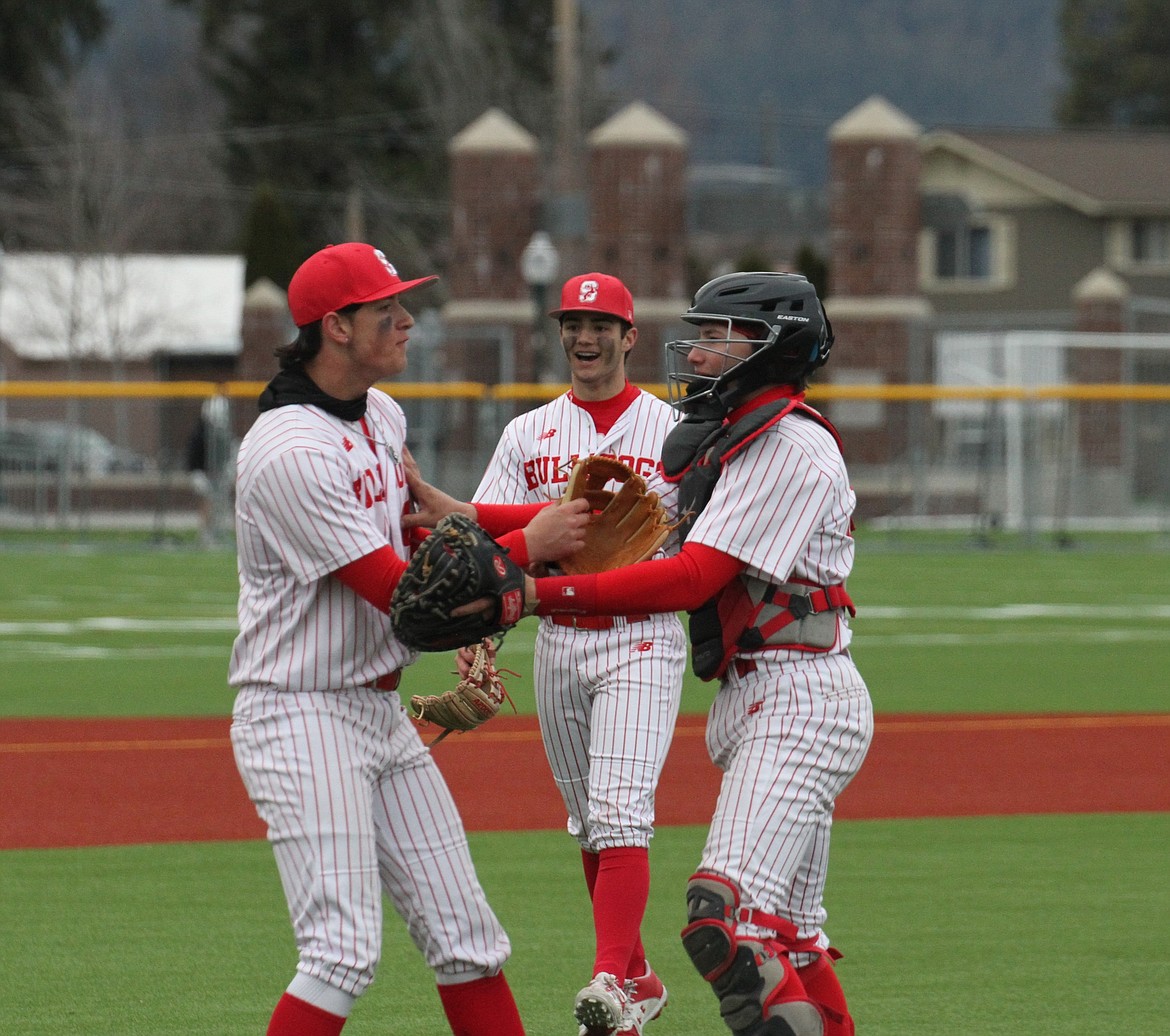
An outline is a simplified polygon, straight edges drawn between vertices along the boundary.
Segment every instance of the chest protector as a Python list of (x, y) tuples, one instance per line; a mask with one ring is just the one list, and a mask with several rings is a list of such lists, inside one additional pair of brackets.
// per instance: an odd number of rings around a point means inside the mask
[[(843, 608), (855, 615), (854, 605), (843, 584), (817, 586), (798, 581), (775, 584), (743, 573), (688, 616), (693, 670), (701, 680), (721, 679), (734, 655), (770, 647), (824, 652), (836, 643), (838, 611)], [(683, 518), (678, 530), (682, 541), (709, 500), (724, 465), (761, 433), (791, 413), (816, 421), (831, 432), (840, 447), (840, 436), (828, 420), (798, 399), (778, 399), (758, 407), (731, 424), (719, 418), (687, 417), (666, 437), (662, 455), (665, 477), (679, 486), (678, 512)]]

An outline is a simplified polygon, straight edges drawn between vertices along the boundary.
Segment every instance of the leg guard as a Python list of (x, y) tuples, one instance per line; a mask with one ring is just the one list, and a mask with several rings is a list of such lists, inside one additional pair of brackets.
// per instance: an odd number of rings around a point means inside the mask
[(739, 903), (738, 888), (721, 876), (707, 872), (698, 872), (690, 878), (686, 892), (688, 924), (680, 934), (684, 948), (704, 979), (710, 982), (725, 972), (735, 958), (736, 940), (734, 932), (736, 913)]
[(692, 876), (687, 888), (688, 924), (682, 933), (682, 942), (698, 971), (711, 985), (720, 1002), (721, 1017), (736, 1036), (825, 1036), (823, 1019), (817, 1007), (809, 1001), (782, 943), (737, 937), (735, 927), (740, 905), (737, 887), (720, 875), (702, 871)]
[(825, 1017), (825, 1036), (855, 1036), (854, 1023), (849, 1013), (844, 993), (837, 978), (832, 961), (840, 954), (831, 948), (808, 965), (797, 969), (797, 974), (800, 978), (810, 999), (819, 1005)]
[[(786, 1034), (791, 1031), (792, 1036), (826, 1036), (824, 1017), (817, 1005), (812, 1002), (788, 956), (786, 947), (776, 940), (739, 939), (738, 952), (742, 962), (740, 969), (734, 966), (726, 974), (742, 969), (744, 986), (754, 979), (755, 991), (749, 996), (742, 987), (738, 994), (720, 995), (721, 1011), (727, 1024), (735, 1033)], [(748, 1024), (738, 1028), (731, 1015)], [(753, 1028), (753, 1018), (760, 1019), (761, 1028)], [(767, 1026), (783, 1023), (774, 1029)]]

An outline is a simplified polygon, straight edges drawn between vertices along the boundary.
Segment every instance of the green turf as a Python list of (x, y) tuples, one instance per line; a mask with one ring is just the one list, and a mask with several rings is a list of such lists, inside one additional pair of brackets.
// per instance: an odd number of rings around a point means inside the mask
[[(1098, 1036), (1102, 1033), (1159, 1034), (1170, 1030), (1170, 953), (1166, 946), (1170, 886), (1165, 879), (1165, 847), (1170, 841), (1170, 814), (839, 823), (828, 897), (830, 935), (847, 954), (839, 966), (862, 1036)], [(0, 1003), (4, 1003), (4, 1031), (29, 1036), (76, 1032), (93, 1036), (166, 1036), (191, 1033), (256, 1036), (296, 963), (271, 854), (263, 842), (62, 850), (0, 853)], [(514, 940), (514, 955), (507, 970), (531, 1036), (572, 1032), (572, 996), (590, 975), (592, 937), (577, 853), (563, 833), (477, 834), (471, 840), (483, 885)], [(647, 1035), (726, 1036), (711, 995), (683, 954), (676, 935), (683, 922), (681, 891), (702, 847), (701, 828), (661, 829), (652, 847), (653, 887), (645, 928), (649, 957), (667, 980), (672, 1004)], [(429, 1036), (446, 1031), (428, 974), (395, 915), (389, 915), (380, 975), (346, 1027), (346, 1036)]]
[[(859, 605), (854, 652), (880, 711), (1162, 711), (1170, 709), (1170, 693), (1163, 675), (1170, 667), (1170, 554), (1123, 549), (1047, 550), (867, 549), (863, 535), (850, 588)], [(4, 660), (0, 715), (223, 715), (231, 708), (225, 670), (235, 627), (235, 561), (230, 551), (161, 551), (64, 547), (54, 550), (8, 550), (3, 558), (5, 591), (0, 602), (0, 647)], [(506, 637), (502, 662), (522, 674), (509, 688), (520, 712), (534, 711), (530, 661), (535, 623), (530, 618)], [(444, 654), (424, 656), (403, 682), (405, 694), (450, 686), (451, 657)], [(688, 675), (682, 711), (703, 713), (710, 703), (713, 688)]]
[[(1100, 1033), (1159, 1034), (1170, 1031), (1170, 885), (1164, 878), (1170, 814), (841, 823), (836, 827), (828, 931), (848, 954), (840, 969), (863, 1036), (1096, 1036)], [(259, 1034), (296, 958), (269, 847), (261, 842), (0, 853), (0, 1031), (29, 1036), (67, 1032), (135, 1036)], [(854, 651), (881, 711), (1170, 710), (1164, 674), (1170, 666), (1170, 554), (1095, 543), (1073, 550), (960, 550), (951, 542), (886, 541), (868, 551), (863, 531), (852, 591), (859, 604)], [(151, 550), (97, 541), (47, 550), (31, 539), (5, 551), (0, 609), (0, 716), (221, 715), (231, 707), (224, 671), (234, 631), (235, 559), (228, 551)], [(573, 1033), (572, 995), (588, 976), (593, 939), (577, 855), (564, 834), (527, 833), (473, 836), (482, 881), (515, 942), (509, 970), (531, 1036)], [(654, 885), (645, 928), (650, 957), (670, 982), (672, 1004), (647, 1033), (726, 1036), (709, 996), (677, 944), (682, 889), (702, 847), (701, 828), (660, 829), (652, 853)], [(392, 917), (379, 980), (359, 1004), (345, 1034), (435, 1034), (445, 1030), (426, 968)], [(510, 688), (521, 711), (531, 711), (531, 619), (505, 640), (505, 662), (525, 675)], [(449, 682), (450, 656), (425, 656), (409, 675), (404, 692)], [(691, 678), (684, 692), (684, 712), (704, 711), (713, 689)]]

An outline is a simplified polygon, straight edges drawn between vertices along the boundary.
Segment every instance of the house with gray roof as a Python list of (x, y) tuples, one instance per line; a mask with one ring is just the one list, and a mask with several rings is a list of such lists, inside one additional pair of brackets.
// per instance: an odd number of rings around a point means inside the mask
[(921, 287), (942, 325), (973, 321), (989, 327), (1073, 327), (1076, 291), (1087, 277), (1104, 286), (1107, 275), (1126, 299), (1127, 331), (1170, 331), (1170, 133), (1107, 130), (987, 131), (941, 129), (921, 135), (921, 228), (918, 254)]

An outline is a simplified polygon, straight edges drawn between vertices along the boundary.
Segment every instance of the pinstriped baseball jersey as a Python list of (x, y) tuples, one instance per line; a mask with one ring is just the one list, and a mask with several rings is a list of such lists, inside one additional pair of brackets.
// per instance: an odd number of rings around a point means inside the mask
[(666, 403), (644, 390), (639, 393), (606, 434), (598, 433), (591, 415), (567, 393), (514, 419), (507, 426), (473, 499), (494, 503), (519, 503), (544, 501), (562, 496), (574, 460), (593, 453), (616, 456), (646, 479), (650, 489), (658, 492), (668, 511), (673, 511), (678, 490), (662, 478), (659, 462), (662, 442), (673, 421), (673, 413)]
[[(618, 846), (648, 846), (653, 827), (655, 790), (673, 734), (686, 660), (686, 639), (677, 617), (671, 613), (648, 616), (632, 622), (620, 617), (606, 630), (577, 629), (542, 618), (535, 651), (536, 695), (542, 738), (553, 775), (566, 807), (569, 833), (591, 852)], [(599, 433), (590, 414), (567, 393), (511, 421), (506, 428), (473, 499), (494, 503), (526, 503), (562, 497), (574, 459), (591, 454), (614, 455), (646, 478), (649, 488), (659, 493), (669, 513), (674, 513), (678, 489), (663, 479), (659, 462), (663, 440), (675, 421), (669, 405), (641, 389), (607, 432)], [(678, 550), (673, 536), (664, 549), (668, 554)]]
[[(707, 745), (712, 761), (725, 772), (699, 869), (724, 875), (740, 888), (744, 905), (792, 919), (802, 937), (829, 946), (821, 927), (827, 917), (823, 904), (833, 803), (862, 765), (874, 732), (872, 704), (865, 684), (847, 650), (851, 636), (847, 615), (840, 615), (836, 646), (824, 653), (768, 648), (743, 659), (748, 665), (730, 665), (708, 716)], [(790, 414), (745, 446), (723, 469), (709, 502), (696, 520), (687, 540), (728, 553), (748, 563), (748, 573), (777, 584), (795, 578), (822, 585), (844, 582), (852, 569), (855, 544), (850, 534), (855, 498), (839, 448), (831, 433), (816, 422)], [(742, 934), (770, 936), (768, 931), (744, 924)], [(812, 958), (798, 953), (793, 958), (798, 967)]]
[(440, 984), (497, 974), (510, 953), (510, 943), (478, 883), (461, 821), (447, 785), (396, 693), (365, 686), (408, 665), (417, 656), (395, 639), (389, 618), (329, 574), (389, 543), (406, 559), (400, 519), (409, 497), (401, 461), (406, 428), (403, 411), (390, 396), (370, 388), (364, 418), (350, 422), (303, 404), (263, 411), (242, 442), (237, 469), (237, 529), (240, 581), (239, 634), (233, 649), (229, 680), (238, 687), (231, 734), (238, 769), (258, 812), (267, 825), (300, 952), (298, 973), (356, 998), (372, 981), (381, 952), (383, 891), (398, 911)]
[[(778, 584), (793, 578), (824, 586), (844, 582), (853, 565), (855, 545), (850, 532), (855, 499), (838, 446), (830, 432), (814, 421), (791, 414), (775, 424), (747, 446), (723, 469), (713, 497), (697, 518), (687, 537), (689, 541), (716, 549), (748, 563), (747, 574)], [(847, 647), (851, 639), (847, 612), (838, 616), (838, 649)], [(806, 653), (768, 650), (771, 657), (805, 658)]]
[(409, 497), (401, 461), (406, 427), (402, 408), (387, 394), (371, 388), (363, 421), (347, 422), (309, 405), (284, 406), (262, 413), (242, 441), (238, 461), (236, 518), (241, 586), (238, 609), (240, 632), (233, 649), (229, 678), (232, 686), (261, 685), (296, 691), (336, 689), (369, 683), (412, 662), (417, 656), (394, 638), (389, 618), (338, 581), (322, 577), (390, 542), (402, 558), (408, 557), (399, 522)]

